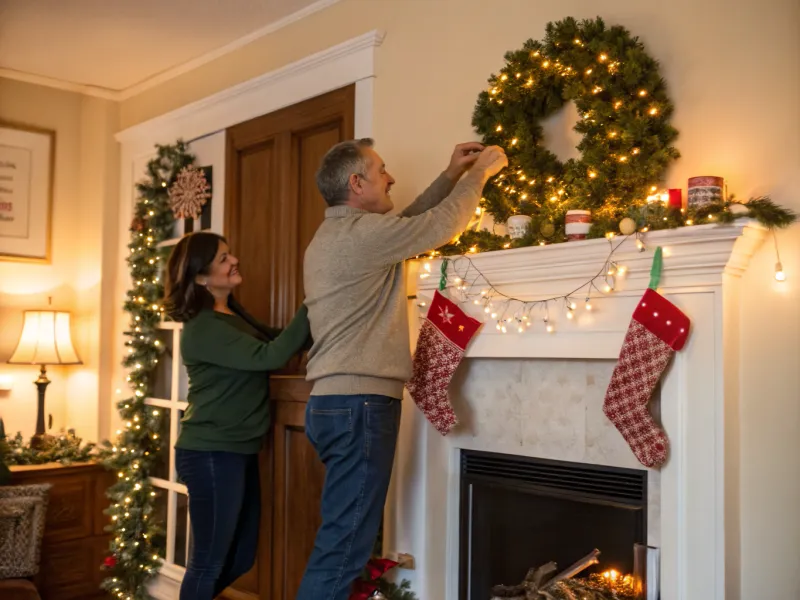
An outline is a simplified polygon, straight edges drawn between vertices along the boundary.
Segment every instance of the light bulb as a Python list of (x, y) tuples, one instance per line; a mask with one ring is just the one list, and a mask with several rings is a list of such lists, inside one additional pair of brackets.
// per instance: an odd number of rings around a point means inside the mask
[(591, 311), (592, 309), (592, 305), (590, 301), (590, 298), (587, 297), (585, 303), (585, 308), (587, 311)]
[(786, 275), (782, 268), (781, 262), (777, 262), (775, 266), (775, 272), (774, 277), (776, 281), (782, 282), (786, 280)]
[(549, 323), (546, 327), (547, 334), (548, 333), (553, 333), (554, 331), (554, 327), (550, 324)]
[(569, 310), (567, 313), (567, 318), (571, 320), (574, 318), (574, 314), (572, 310)]

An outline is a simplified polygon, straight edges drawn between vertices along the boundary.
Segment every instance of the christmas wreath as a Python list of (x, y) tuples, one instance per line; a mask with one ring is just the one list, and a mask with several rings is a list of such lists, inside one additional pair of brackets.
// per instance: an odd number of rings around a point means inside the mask
[[(521, 49), (506, 53), (506, 66), (489, 80), (489, 88), (480, 94), (473, 116), (473, 125), (487, 143), (505, 147), (510, 165), (485, 191), (484, 207), (500, 222), (515, 214), (545, 216), (552, 223), (557, 223), (567, 209), (586, 209), (623, 216), (632, 203), (644, 200), (663, 177), (668, 165), (680, 155), (671, 144), (679, 133), (669, 123), (673, 108), (656, 61), (647, 54), (642, 44), (625, 29), (618, 26), (607, 28), (601, 18), (577, 22), (573, 17), (547, 25), (544, 41), (528, 40)], [(580, 158), (562, 162), (543, 145), (542, 121), (559, 110), (569, 101), (574, 101), (581, 118), (574, 130), (584, 136), (578, 146)]]
[[(570, 17), (547, 25), (544, 41), (528, 40), (522, 48), (505, 54), (505, 67), (490, 77), (488, 89), (480, 92), (471, 123), (486, 143), (504, 147), (510, 164), (486, 186), (480, 208), (502, 223), (514, 214), (532, 217), (526, 236), (514, 239), (479, 230), (469, 230), (436, 252), (448, 255), (566, 241), (565, 217), (568, 210), (590, 210), (592, 225), (587, 237), (594, 238), (619, 232), (622, 219), (630, 218), (638, 231), (679, 227), (710, 222), (728, 222), (740, 218), (754, 218), (769, 228), (787, 227), (797, 216), (763, 196), (742, 204), (731, 197), (683, 210), (647, 201), (662, 187), (666, 169), (680, 154), (672, 144), (679, 133), (670, 123), (673, 107), (656, 60), (649, 56), (641, 42), (621, 26), (607, 27), (601, 18), (579, 21)], [(543, 145), (542, 121), (573, 101), (581, 118), (573, 129), (583, 137), (577, 147), (581, 157), (563, 162)]]

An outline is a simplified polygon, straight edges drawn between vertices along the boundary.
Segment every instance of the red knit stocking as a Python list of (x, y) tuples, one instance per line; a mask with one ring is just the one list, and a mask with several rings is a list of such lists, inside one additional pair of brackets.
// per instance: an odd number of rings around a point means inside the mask
[[(623, 436), (640, 462), (647, 467), (659, 467), (666, 461), (669, 443), (665, 432), (656, 425), (648, 409), (648, 403), (655, 387), (675, 351), (680, 350), (687, 339), (690, 323), (688, 317), (676, 307), (653, 289), (648, 289), (636, 309), (627, 333), (604, 400), (603, 411)], [(660, 273), (660, 248), (654, 262), (655, 286)]]
[(422, 324), (413, 363), (413, 376), (406, 386), (416, 404), (434, 426), (442, 435), (446, 435), (458, 421), (448, 398), (448, 387), (454, 373), (462, 359), (467, 345), (481, 326), (481, 322), (467, 315), (455, 304), (436, 291), (430, 308)]

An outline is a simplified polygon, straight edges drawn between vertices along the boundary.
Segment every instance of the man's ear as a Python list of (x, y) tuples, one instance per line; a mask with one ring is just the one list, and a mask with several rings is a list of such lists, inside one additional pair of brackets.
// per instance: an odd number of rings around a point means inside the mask
[(361, 195), (362, 189), (360, 178), (359, 174), (351, 174), (349, 178), (349, 186), (352, 191), (357, 195)]

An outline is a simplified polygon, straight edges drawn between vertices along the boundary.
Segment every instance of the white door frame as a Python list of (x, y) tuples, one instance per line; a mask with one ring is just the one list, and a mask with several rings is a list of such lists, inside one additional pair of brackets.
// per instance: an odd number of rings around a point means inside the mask
[[(121, 145), (120, 198), (118, 274), (115, 290), (115, 298), (123, 298), (131, 283), (125, 261), (129, 236), (129, 226), (135, 200), (135, 184), (144, 174), (136, 171), (135, 165), (141, 165), (141, 159), (152, 155), (156, 144), (170, 144), (181, 138), (188, 142), (223, 130), (234, 125), (355, 83), (355, 138), (373, 136), (375, 53), (384, 38), (384, 32), (374, 30), (320, 52), (119, 132), (115, 137)], [(120, 309), (115, 315), (115, 338), (109, 351), (113, 352), (115, 369), (109, 396), (112, 400), (105, 409), (111, 411), (110, 430), (104, 433), (110, 438), (119, 426), (114, 390), (124, 386), (126, 374), (121, 364), (125, 347), (122, 333), (127, 327), (127, 315)], [(155, 582), (151, 593), (157, 598), (171, 599), (177, 597), (177, 586), (171, 569), (165, 569), (164, 575)]]

